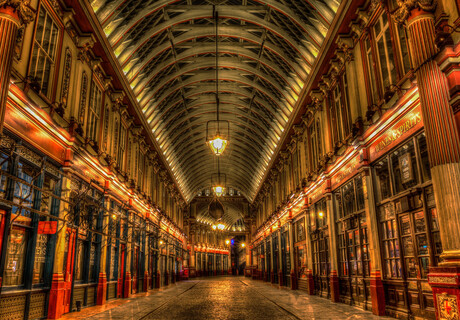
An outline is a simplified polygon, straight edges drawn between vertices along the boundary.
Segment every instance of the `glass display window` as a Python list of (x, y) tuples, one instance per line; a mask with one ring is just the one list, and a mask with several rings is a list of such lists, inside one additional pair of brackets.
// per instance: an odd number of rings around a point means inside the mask
[(11, 229), (9, 241), (6, 253), (5, 266), (3, 276), (3, 281), (2, 286), (6, 287), (11, 286), (21, 286), (25, 284), (24, 272), (24, 268), (26, 259), (27, 251), (27, 247), (29, 239), (29, 230), (23, 227), (16, 226)]

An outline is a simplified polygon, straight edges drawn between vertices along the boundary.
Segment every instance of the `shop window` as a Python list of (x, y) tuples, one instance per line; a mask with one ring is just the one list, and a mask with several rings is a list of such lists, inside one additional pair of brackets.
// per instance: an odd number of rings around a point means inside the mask
[(99, 126), (99, 119), (101, 114), (102, 100), (102, 92), (98, 85), (93, 80), (90, 91), (89, 107), (89, 111), (87, 121), (87, 137), (93, 141), (97, 141), (97, 138)]
[(76, 249), (76, 256), (75, 269), (74, 280), (77, 282), (83, 282), (84, 280), (84, 275), (85, 257), (85, 253), (86, 241), (78, 239), (78, 243)]
[(379, 214), (381, 229), (381, 235), (383, 250), (383, 257), (385, 276), (388, 278), (402, 278), (402, 273), (400, 257), (398, 236), (397, 232), (396, 219), (394, 204), (391, 202), (384, 205), (379, 208)]
[(89, 274), (88, 276), (89, 282), (97, 282), (96, 266), (97, 268), (96, 253), (97, 247), (96, 249), (96, 245), (93, 241), (93, 243), (91, 243), (89, 261)]
[(376, 193), (377, 201), (382, 201), (390, 197), (391, 195), (390, 173), (388, 165), (388, 160), (386, 157), (376, 162), (378, 163), (374, 166), (375, 171), (376, 183)]
[(299, 242), (305, 240), (306, 235), (305, 232), (305, 218), (302, 218), (296, 222), (295, 225), (296, 242)]
[(0, 153), (0, 179), (0, 199), (5, 198), (5, 194), (7, 186), (7, 178), (5, 174), (3, 173), (8, 173), (9, 163), (8, 157), (4, 154)]
[(15, 226), (10, 231), (9, 241), (6, 253), (5, 266), (3, 276), (3, 281), (2, 285), (5, 287), (10, 286), (21, 286), (25, 284), (24, 273), (24, 269), (27, 251), (27, 247), (29, 239), (29, 230), (23, 227)]
[(49, 235), (39, 234), (38, 233), (37, 238), (35, 253), (35, 257), (32, 284), (40, 284), (44, 283), (44, 274), (48, 249)]
[(57, 51), (60, 31), (57, 25), (53, 20), (51, 16), (43, 6), (41, 5), (37, 19), (35, 36), (30, 68), (30, 75), (36, 79), (40, 85), (40, 92), (44, 94), (45, 96), (50, 97), (52, 80), (54, 74), (55, 68), (56, 55)]
[(391, 163), (393, 168), (394, 182), (394, 188), (396, 194), (414, 186), (418, 183), (415, 149), (413, 141), (410, 141), (404, 145), (404, 146), (393, 152), (391, 156)]
[(370, 258), (368, 252), (368, 240), (367, 225), (364, 210), (364, 196), (361, 176), (357, 176), (334, 192), (334, 196), (337, 212), (338, 237), (339, 241), (338, 245), (339, 255), (339, 271), (341, 276), (369, 276), (370, 268)]
[(424, 132), (417, 137), (417, 142), (420, 154), (421, 164), (421, 172), (422, 180), (423, 182), (431, 180), (431, 173), (429, 160), (427, 146), (426, 137)]

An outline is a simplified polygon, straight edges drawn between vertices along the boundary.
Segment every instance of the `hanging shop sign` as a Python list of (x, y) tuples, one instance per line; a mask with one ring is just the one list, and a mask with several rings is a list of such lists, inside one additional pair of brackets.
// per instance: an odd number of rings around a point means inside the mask
[(40, 234), (55, 234), (57, 229), (57, 221), (39, 221), (38, 224), (37, 233)]
[(418, 105), (407, 113), (401, 118), (392, 126), (381, 135), (369, 148), (370, 152), (370, 157), (371, 161), (376, 159), (396, 146), (405, 139), (423, 127), (423, 122), (421, 113), (421, 109), (420, 105)]

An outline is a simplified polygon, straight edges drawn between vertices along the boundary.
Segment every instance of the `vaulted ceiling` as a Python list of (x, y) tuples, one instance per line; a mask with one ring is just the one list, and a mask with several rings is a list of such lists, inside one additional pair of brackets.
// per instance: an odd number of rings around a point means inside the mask
[(230, 122), (230, 143), (220, 160), (220, 168), (227, 176), (227, 186), (239, 189), (248, 200), (252, 201), (293, 111), (339, 5), (339, 0), (103, 0), (94, 0), (92, 6), (158, 143), (185, 197), (190, 201), (201, 189), (210, 187), (211, 175), (217, 173), (216, 158), (205, 143), (207, 121), (216, 119), (215, 24), (213, 17), (214, 9), (218, 12), (219, 54), (219, 84), (220, 118)]

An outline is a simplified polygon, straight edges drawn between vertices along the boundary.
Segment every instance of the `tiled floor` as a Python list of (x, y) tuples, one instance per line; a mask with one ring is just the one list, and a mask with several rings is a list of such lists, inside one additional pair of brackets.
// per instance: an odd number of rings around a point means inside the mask
[(146, 294), (141, 294), (129, 299), (116, 300), (104, 306), (87, 308), (81, 311), (65, 315), (64, 319), (165, 319), (169, 320), (178, 319), (190, 320), (207, 319), (252, 320), (283, 319), (389, 319), (389, 318), (373, 316), (370, 312), (339, 303), (333, 303), (326, 299), (315, 296), (310, 296), (303, 292), (280, 289), (264, 282), (251, 280), (247, 278), (226, 276), (226, 277), (203, 278), (180, 282), (165, 289), (152, 291)]

